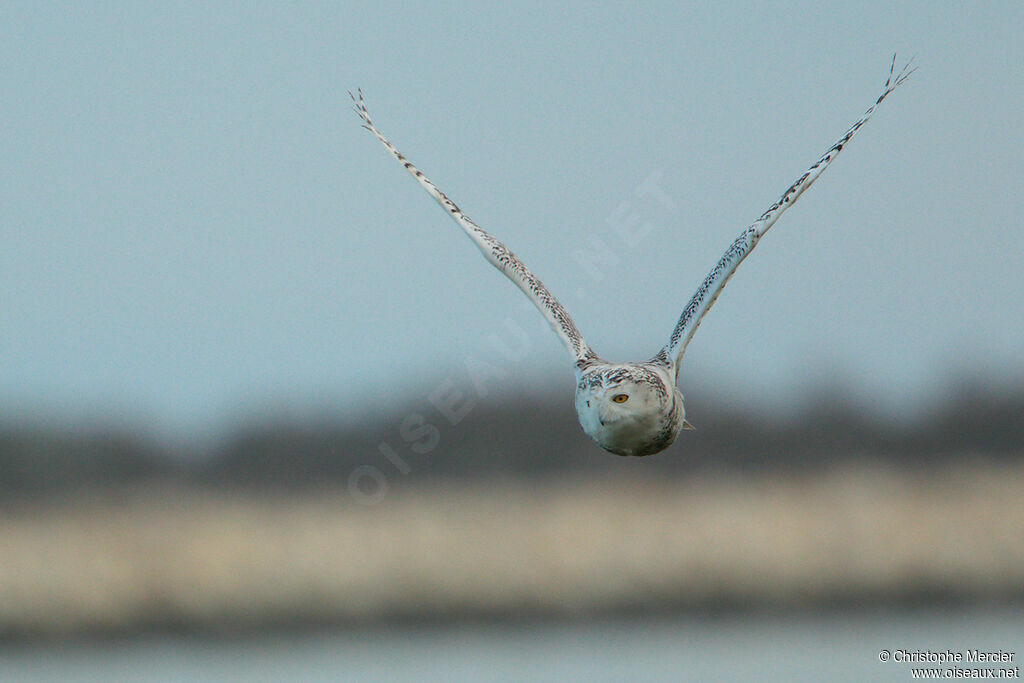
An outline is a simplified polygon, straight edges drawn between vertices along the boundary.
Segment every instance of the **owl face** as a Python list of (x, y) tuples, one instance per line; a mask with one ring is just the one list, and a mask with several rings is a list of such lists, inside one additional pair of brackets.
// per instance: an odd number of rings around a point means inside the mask
[(673, 442), (683, 422), (682, 397), (665, 374), (651, 369), (635, 366), (607, 366), (601, 371), (582, 378), (577, 387), (576, 406), (579, 419), (584, 431), (603, 448), (619, 455), (646, 455), (660, 451)]

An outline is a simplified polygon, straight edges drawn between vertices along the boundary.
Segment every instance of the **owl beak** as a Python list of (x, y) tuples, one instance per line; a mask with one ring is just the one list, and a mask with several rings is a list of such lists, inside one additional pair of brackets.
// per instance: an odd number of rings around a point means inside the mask
[(681, 429), (691, 431), (696, 431), (696, 427), (695, 427), (690, 423), (684, 419), (683, 425)]

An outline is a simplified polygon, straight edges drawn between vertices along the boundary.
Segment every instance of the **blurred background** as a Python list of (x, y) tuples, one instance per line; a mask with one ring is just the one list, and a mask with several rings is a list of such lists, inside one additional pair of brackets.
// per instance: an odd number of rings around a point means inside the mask
[[(1024, 621), (1024, 253), (1020, 245), (1024, 6), (1019, 3), (812, 3), (630, 6), (304, 3), (12, 4), (0, 7), (0, 235), (0, 678), (7, 680), (573, 680), (678, 679), (907, 680), (912, 663), (880, 660), (880, 651), (1006, 650), (1019, 658)], [(359, 124), (347, 92), (361, 86), (378, 127), (473, 218), (510, 246), (568, 307), (589, 343), (608, 360), (643, 360), (660, 348), (693, 290), (735, 236), (781, 194), (879, 95), (894, 50), (920, 67), (742, 267), (689, 348), (679, 381), (695, 431), (658, 456), (626, 460), (598, 450), (575, 421), (571, 363), (542, 318)]]

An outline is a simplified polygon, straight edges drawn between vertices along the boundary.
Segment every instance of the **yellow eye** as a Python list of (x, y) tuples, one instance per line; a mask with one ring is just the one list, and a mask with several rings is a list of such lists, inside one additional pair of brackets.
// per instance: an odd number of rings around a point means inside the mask
[(612, 400), (617, 403), (625, 403), (629, 398), (629, 396), (625, 394), (618, 394), (614, 396), (613, 395)]

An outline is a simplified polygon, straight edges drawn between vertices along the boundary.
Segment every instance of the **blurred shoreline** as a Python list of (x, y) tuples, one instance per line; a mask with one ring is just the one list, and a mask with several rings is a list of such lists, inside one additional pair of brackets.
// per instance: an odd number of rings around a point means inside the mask
[(16, 638), (92, 635), (124, 636), (143, 631), (248, 632), (295, 626), (339, 626), (414, 621), (536, 618), (557, 619), (730, 610), (746, 611), (803, 610), (943, 603), (1019, 603), (1024, 601), (1024, 464), (977, 460), (918, 469), (852, 462), (815, 472), (757, 473), (661, 478), (629, 474), (527, 479), (478, 480), (430, 479), (394, 488), (376, 505), (360, 505), (338, 487), (292, 492), (204, 488), (188, 485), (142, 485), (81, 492), (59, 501), (8, 506), (0, 516), (0, 637)]
[(641, 459), (616, 457), (599, 450), (580, 431), (570, 402), (560, 393), (480, 401), (455, 423), (421, 405), (365, 415), (262, 419), (188, 451), (164, 447), (140, 432), (60, 427), (0, 419), (0, 639), (124, 637), (150, 632), (229, 634), (306, 628), (473, 621), (558, 620), (728, 613), (750, 614), (949, 605), (1024, 604), (1024, 390), (962, 382), (929, 412), (904, 423), (872, 419), (864, 398), (834, 388), (806, 396), (804, 412), (786, 421), (695, 393), (688, 417), (699, 427), (662, 454)]

